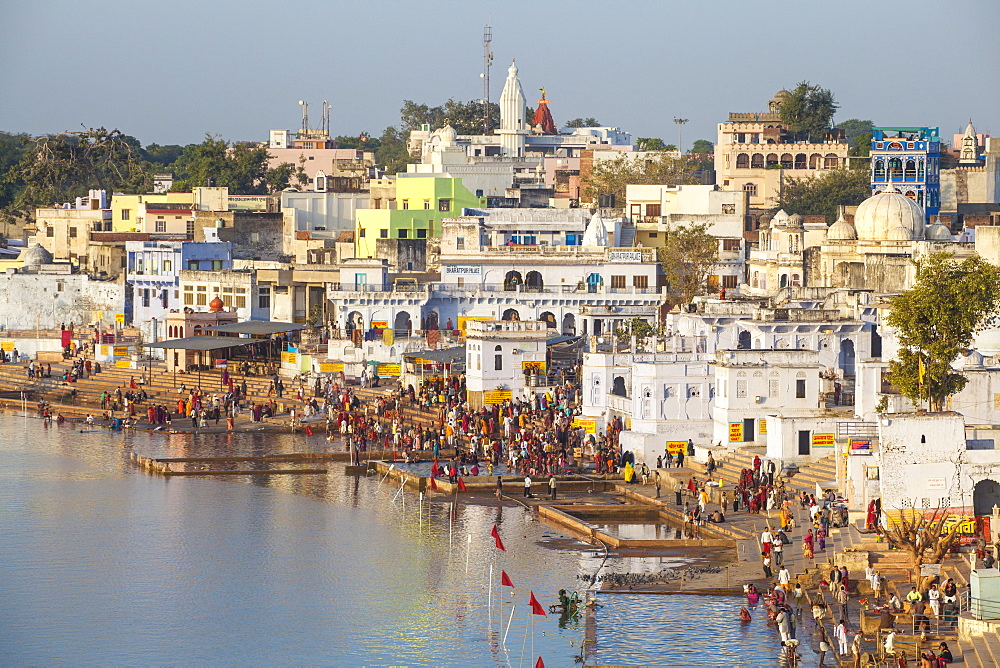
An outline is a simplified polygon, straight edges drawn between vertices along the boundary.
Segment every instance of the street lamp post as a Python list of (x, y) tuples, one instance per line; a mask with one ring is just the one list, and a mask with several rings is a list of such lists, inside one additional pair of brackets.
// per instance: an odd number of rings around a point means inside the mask
[(690, 120), (685, 118), (674, 117), (673, 120), (678, 127), (678, 150), (683, 156), (682, 130), (683, 126)]

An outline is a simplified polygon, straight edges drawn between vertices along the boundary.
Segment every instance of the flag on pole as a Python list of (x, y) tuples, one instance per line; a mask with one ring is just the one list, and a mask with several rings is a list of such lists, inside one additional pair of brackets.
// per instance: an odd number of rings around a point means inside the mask
[(435, 480), (432, 476), (430, 479), (430, 489), (434, 491), (438, 491), (438, 488), (436, 484)]
[(496, 548), (502, 551), (506, 551), (499, 534), (496, 524), (494, 524), (490, 534), (495, 540)]
[(532, 590), (530, 594), (529, 604), (532, 609), (532, 614), (546, 616), (546, 613), (543, 607), (537, 600), (534, 595)]
[(464, 482), (463, 478), (459, 477), (457, 482), (458, 490), (462, 492), (466, 492), (468, 491)]
[(536, 662), (535, 667), (536, 668), (545, 668), (545, 665), (543, 661), (542, 657), (539, 656)]
[(506, 572), (502, 570), (501, 573), (501, 585), (511, 587), (513, 590), (514, 585)]

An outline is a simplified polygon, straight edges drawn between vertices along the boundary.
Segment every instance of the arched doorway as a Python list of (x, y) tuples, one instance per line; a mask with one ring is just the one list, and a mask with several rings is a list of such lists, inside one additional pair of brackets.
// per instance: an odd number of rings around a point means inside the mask
[(363, 325), (364, 319), (361, 313), (357, 311), (352, 311), (348, 316), (347, 321), (349, 329), (363, 329)]
[(562, 334), (568, 336), (576, 336), (575, 317), (573, 314), (566, 314), (563, 319), (562, 324)]
[(554, 316), (551, 312), (544, 312), (539, 316), (539, 320), (540, 320), (546, 323), (546, 327), (550, 329), (555, 329), (557, 325), (556, 324), (556, 320)]
[(994, 505), (1000, 506), (1000, 483), (989, 479), (985, 479), (977, 483), (974, 488), (973, 500), (974, 508), (974, 514), (978, 516), (988, 515), (992, 515)]
[(412, 330), (412, 322), (409, 313), (404, 311), (401, 311), (396, 314), (394, 321), (394, 335), (397, 337), (409, 336)]
[(849, 339), (845, 339), (841, 341), (839, 366), (843, 371), (845, 376), (855, 376), (855, 347), (853, 341)]
[(529, 271), (525, 278), (525, 289), (531, 291), (540, 291), (543, 287), (543, 280), (539, 271)]
[(616, 376), (613, 381), (613, 385), (611, 393), (615, 395), (624, 397), (627, 396), (626, 384), (624, 378), (621, 376)]
[(504, 291), (513, 291), (517, 290), (519, 286), (523, 285), (523, 280), (520, 272), (514, 270), (507, 272), (504, 281)]
[(786, 274), (781, 274), (779, 277), (779, 288), (784, 288), (788, 286), (788, 275)]
[(519, 312), (515, 309), (508, 309), (503, 312), (502, 320), (507, 321), (520, 321)]
[(747, 330), (741, 330), (738, 335), (737, 349), (750, 350), (752, 345), (751, 337), (751, 333)]

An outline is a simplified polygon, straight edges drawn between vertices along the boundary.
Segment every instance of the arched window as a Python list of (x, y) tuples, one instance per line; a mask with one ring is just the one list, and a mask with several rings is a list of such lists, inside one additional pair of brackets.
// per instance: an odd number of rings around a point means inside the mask
[(740, 169), (744, 169), (749, 168), (749, 155), (745, 153), (741, 153), (737, 155), (736, 162), (736, 168)]
[(879, 159), (874, 162), (874, 174), (873, 179), (876, 181), (884, 181), (886, 175), (885, 168), (885, 164), (884, 160)]
[(828, 153), (824, 159), (824, 169), (835, 169), (838, 167), (839, 159), (836, 154), (832, 153)]
[(753, 197), (757, 195), (757, 185), (754, 183), (746, 183), (743, 187), (744, 191), (748, 193), (749, 196)]
[(794, 169), (806, 169), (807, 165), (807, 156), (803, 153), (799, 153), (801, 154), (796, 154), (795, 158)]
[(916, 178), (916, 163), (912, 158), (906, 161), (904, 169), (904, 179), (908, 180), (912, 180)]
[(764, 168), (764, 158), (763, 154), (756, 153), (751, 156), (751, 168)]
[(792, 168), (794, 163), (792, 155), (787, 153), (781, 155), (780, 161), (781, 167), (788, 169)]
[(766, 167), (774, 167), (778, 165), (778, 158), (777, 154), (771, 153), (772, 154), (767, 154), (765, 162)]
[(921, 159), (917, 163), (917, 180), (922, 182), (925, 178), (925, 161)]
[(495, 348), (496, 353), (495, 356), (495, 370), (499, 371), (503, 370), (503, 363), (502, 346), (498, 344)]
[(888, 175), (890, 181), (899, 180), (903, 179), (902, 162), (900, 158), (891, 158), (888, 163)]
[(903, 146), (902, 143), (898, 142), (890, 142), (887, 147), (888, 150), (903, 150)]
[(822, 168), (822, 156), (819, 154), (811, 154), (809, 161), (809, 169), (818, 169)]
[(779, 277), (779, 288), (782, 288), (787, 287), (788, 283), (788, 275), (786, 274), (781, 274)]

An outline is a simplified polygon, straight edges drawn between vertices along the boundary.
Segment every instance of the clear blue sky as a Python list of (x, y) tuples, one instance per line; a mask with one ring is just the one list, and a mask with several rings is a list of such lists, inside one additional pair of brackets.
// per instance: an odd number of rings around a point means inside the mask
[(436, 105), (451, 97), (464, 100), (481, 98), (482, 26), (492, 22), (494, 55), (492, 99), (498, 98), (510, 59), (516, 57), (529, 104), (545, 85), (557, 125), (577, 116), (592, 116), (641, 136), (657, 136), (676, 143), (675, 115), (690, 119), (684, 130), (684, 145), (699, 137), (715, 141), (715, 127), (731, 111), (762, 111), (773, 92), (805, 79), (832, 90), (841, 106), (836, 119), (869, 118), (882, 125), (939, 125), (947, 138), (972, 117), (979, 131), (1000, 133), (1000, 50), (991, 41), (1000, 26), (1000, 3), (996, 0), (844, 0), (835, 3), (810, 0), (652, 0), (616, 2), (532, 0), (315, 1), (185, 0), (151, 3), (128, 0), (8, 0), (0, 3), (0, 129), (38, 134), (90, 126), (116, 127), (145, 143), (196, 143), (208, 132), (235, 140), (266, 140), (269, 128), (296, 129), (300, 123), (298, 99), (308, 100), (316, 120), (322, 99), (331, 102), (334, 134), (377, 133), (397, 120), (404, 98)]

